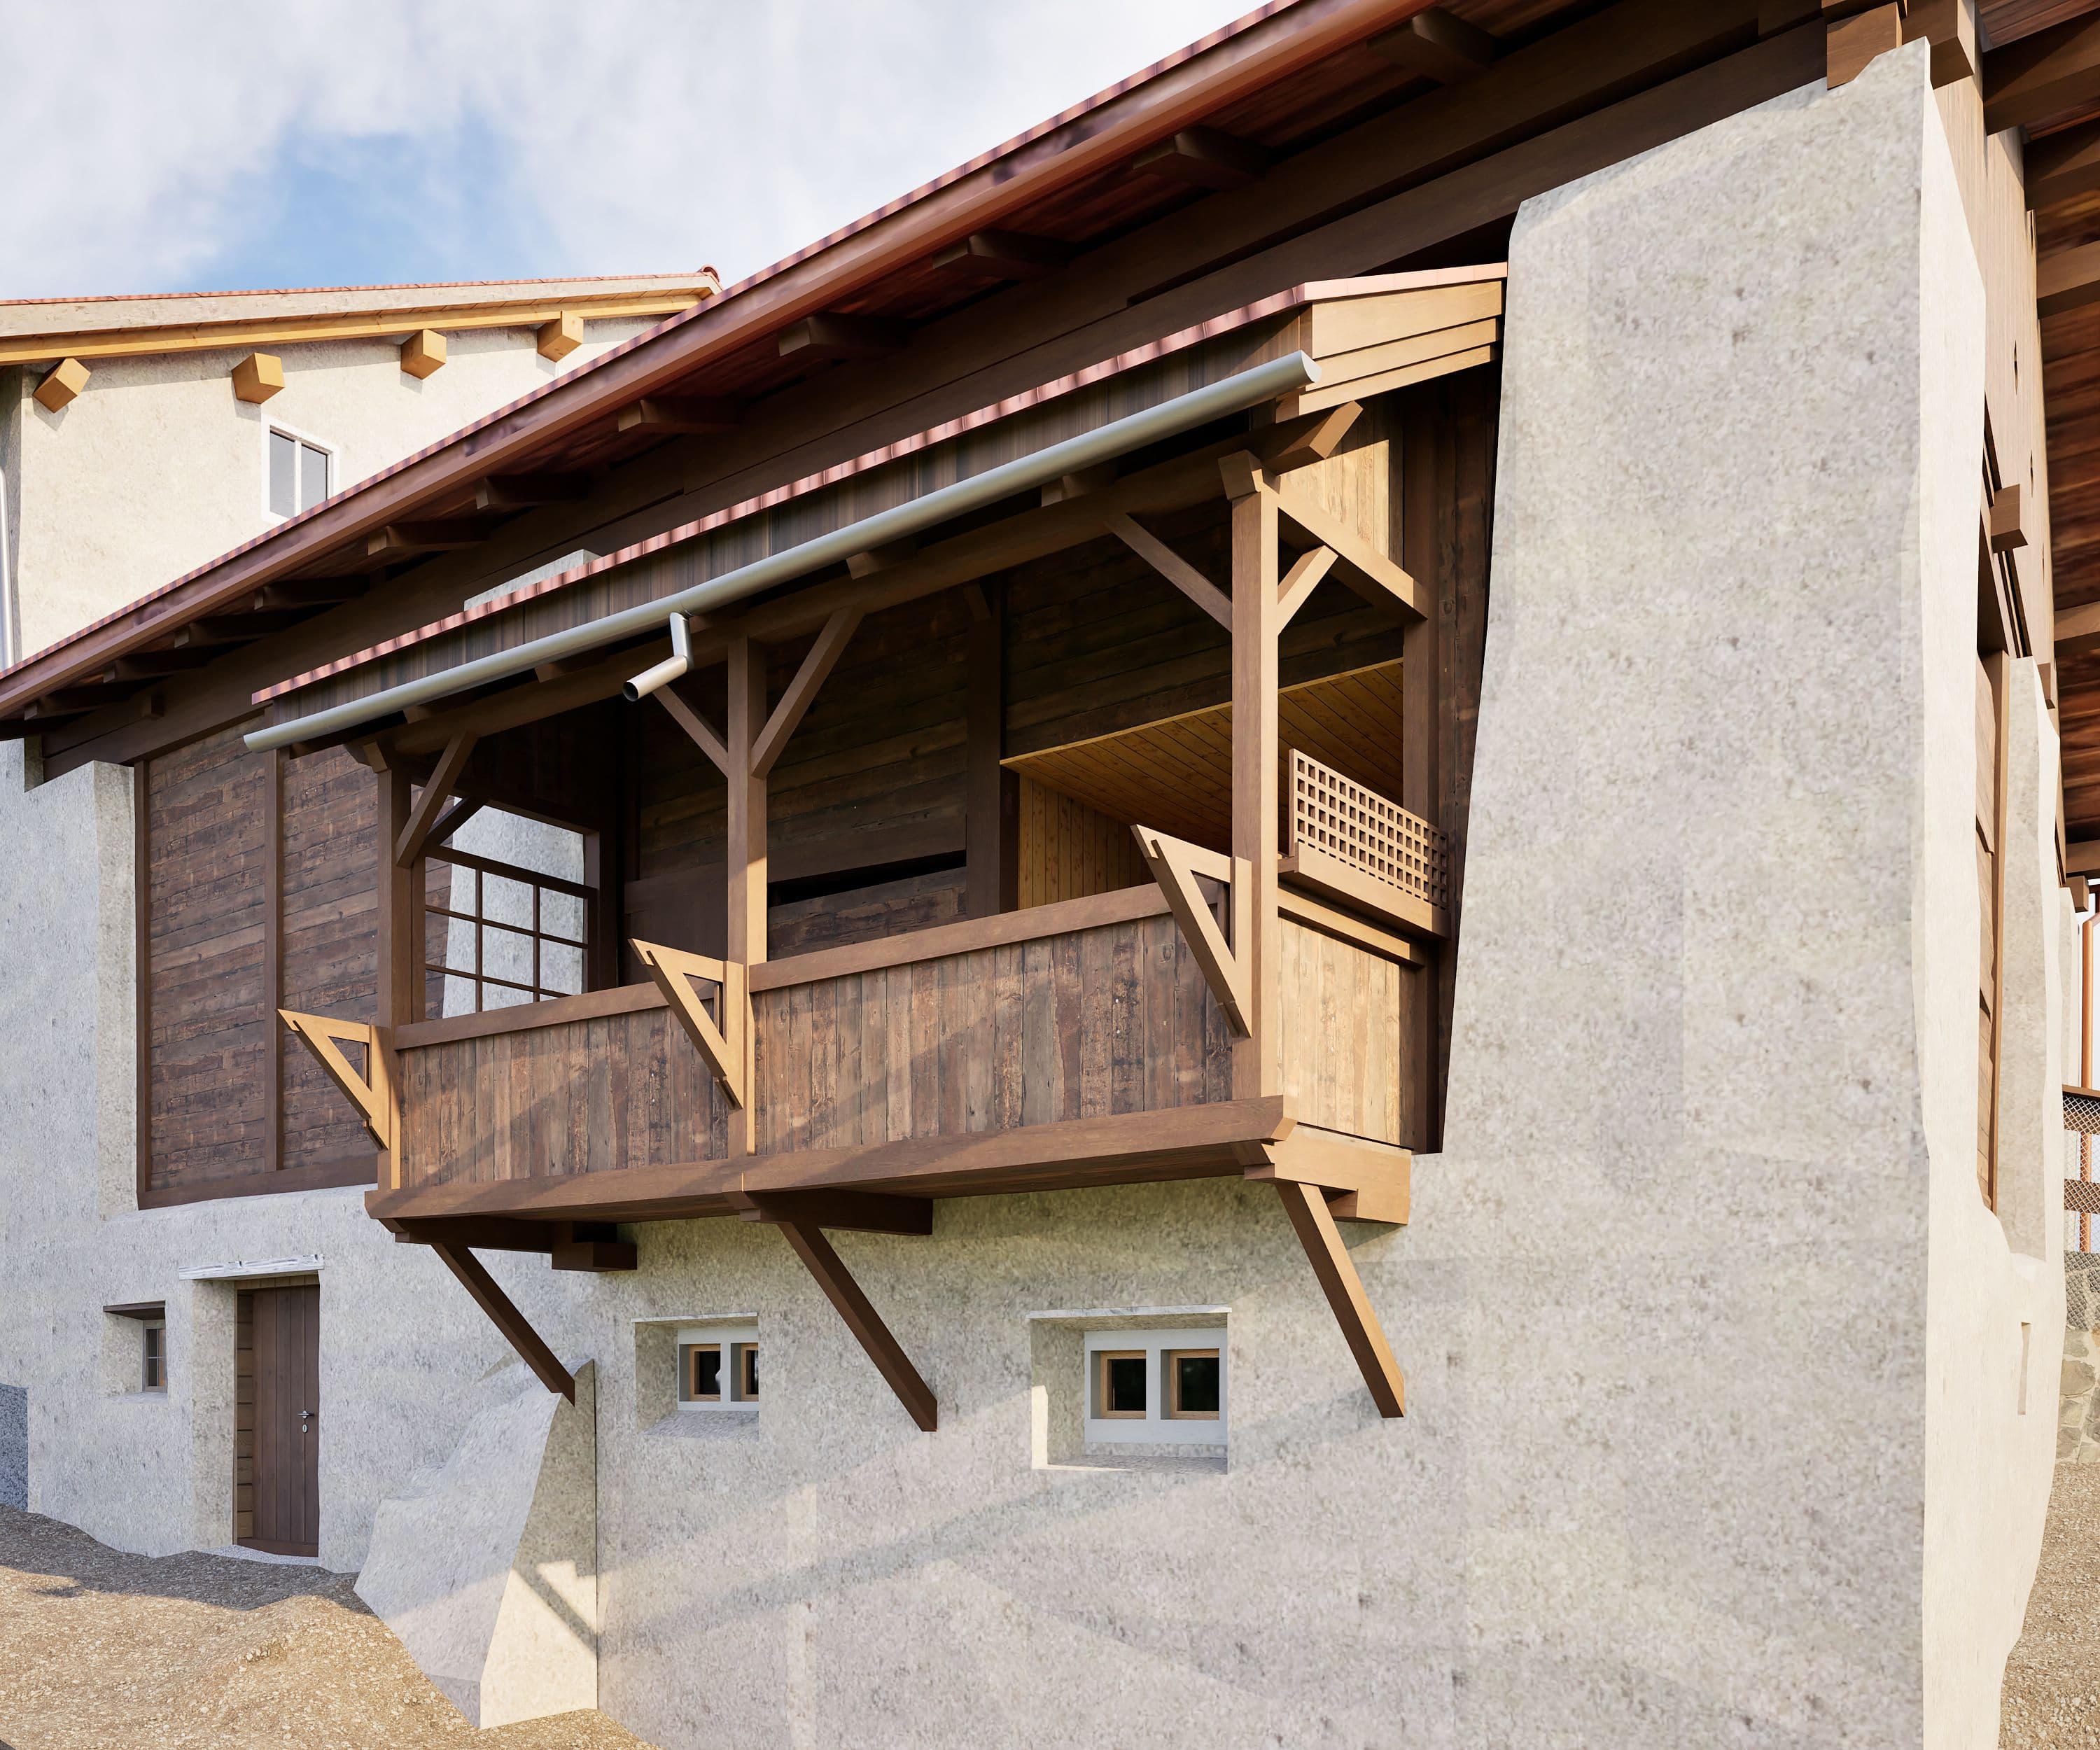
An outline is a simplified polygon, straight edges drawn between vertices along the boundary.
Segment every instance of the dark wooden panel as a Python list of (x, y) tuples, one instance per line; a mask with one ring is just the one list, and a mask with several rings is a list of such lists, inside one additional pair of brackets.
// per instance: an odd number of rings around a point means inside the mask
[(718, 1157), (726, 1152), (726, 1110), (698, 1054), (662, 1008), (403, 1050), (400, 1055), (404, 1122), (402, 1167), (404, 1186), (578, 1174)]
[[(372, 1021), (377, 1014), (377, 793), (373, 775), (346, 752), (335, 750), (287, 762), (283, 782), (283, 992), (285, 1007), (346, 1020)], [(277, 1033), (284, 1076), (282, 1166), (293, 1170), (360, 1161), (368, 1169), (375, 1153), (359, 1116), (298, 1039), (280, 1028)]]
[(147, 777), (150, 1145), (148, 1189), (169, 1188), (262, 1172), (265, 1162), (267, 1053), (276, 1047), (265, 975), (267, 865), (272, 839), (265, 813), (267, 759), (246, 752), (238, 726), (203, 738), (152, 761)]
[(254, 1293), (242, 1289), (236, 1296), (235, 1429), (235, 1497), (234, 1541), (244, 1541), (254, 1535), (255, 1441), (255, 1364), (254, 1336)]
[(1224, 1022), (1170, 918), (1155, 918), (767, 991), (757, 997), (757, 1143), (759, 1153), (864, 1146), (907, 1138), (977, 1134), (1034, 1124), (1189, 1105), (1230, 1097), (1229, 1056)]
[(311, 1556), (317, 1553), (319, 1514), (319, 1289), (315, 1285), (254, 1290), (253, 1307), (254, 1461), (253, 1531), (242, 1542), (276, 1553)]

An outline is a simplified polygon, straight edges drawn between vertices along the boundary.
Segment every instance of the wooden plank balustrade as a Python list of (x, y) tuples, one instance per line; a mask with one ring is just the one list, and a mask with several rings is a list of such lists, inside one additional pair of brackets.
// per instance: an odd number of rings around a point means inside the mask
[[(1157, 895), (1143, 889), (1039, 911), (1110, 921), (1029, 935), (1029, 913), (805, 958), (764, 965), (771, 987), (753, 994), (757, 1071), (753, 1167), (810, 1151), (828, 1153), (1201, 1106), (1232, 1099), (1232, 1038), (1223, 1014)], [(400, 1029), (401, 1192), (607, 1174), (606, 1204), (620, 1202), (622, 1172), (726, 1160), (727, 1105), (653, 986), (646, 985)], [(1303, 1123), (1392, 1144), (1408, 1141), (1419, 1109), (1401, 1078), (1406, 1021), (1401, 984), (1414, 970), (1286, 919), (1281, 960), (1283, 1083)], [(938, 953), (990, 935), (1019, 937)]]

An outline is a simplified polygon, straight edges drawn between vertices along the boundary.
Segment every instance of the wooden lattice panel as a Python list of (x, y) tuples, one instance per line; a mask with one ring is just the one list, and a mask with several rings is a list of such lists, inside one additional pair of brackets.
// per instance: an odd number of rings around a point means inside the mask
[(1290, 813), (1292, 851), (1309, 849), (1335, 858), (1373, 880), (1392, 887), (1440, 911), (1448, 906), (1449, 879), (1447, 840), (1440, 830), (1294, 748), (1290, 756)]

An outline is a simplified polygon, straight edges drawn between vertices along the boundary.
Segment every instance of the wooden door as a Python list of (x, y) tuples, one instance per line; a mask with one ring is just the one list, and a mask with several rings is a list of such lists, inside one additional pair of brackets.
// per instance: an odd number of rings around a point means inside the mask
[(253, 1533), (241, 1542), (270, 1553), (311, 1556), (317, 1554), (319, 1415), (318, 1287), (257, 1289), (252, 1297), (254, 1391)]

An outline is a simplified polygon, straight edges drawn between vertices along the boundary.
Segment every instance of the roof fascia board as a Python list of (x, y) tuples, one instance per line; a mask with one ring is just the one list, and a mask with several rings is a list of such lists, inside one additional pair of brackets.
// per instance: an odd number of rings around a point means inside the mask
[(0, 674), (0, 717), (17, 714), (32, 699), (99, 668), (105, 659), (91, 635), (114, 622), (127, 622), (139, 637), (159, 636), (285, 575), (325, 550), (399, 520), (424, 496), (459, 489), (566, 430), (586, 424), (827, 306), (874, 278), (982, 229), (995, 218), (1107, 167), (1228, 104), (1412, 17), (1432, 0), (1275, 0), (1273, 5), (1120, 84), (1035, 131), (653, 328), (216, 559)]

